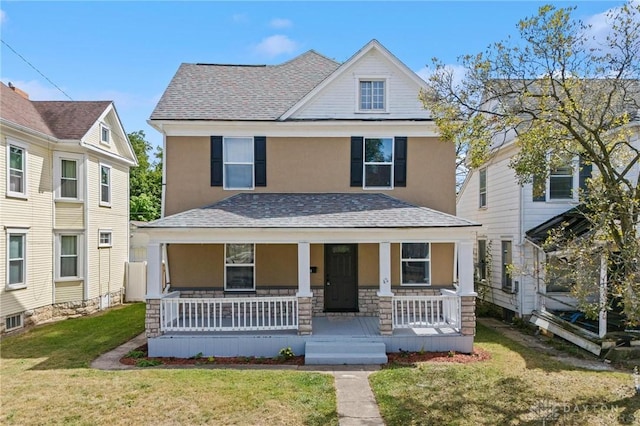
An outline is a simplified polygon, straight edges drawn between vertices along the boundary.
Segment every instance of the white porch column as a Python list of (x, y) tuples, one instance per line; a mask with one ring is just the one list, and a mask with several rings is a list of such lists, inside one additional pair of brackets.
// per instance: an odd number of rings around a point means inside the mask
[(162, 295), (162, 244), (156, 242), (147, 244), (147, 268), (146, 299), (159, 299)]
[(310, 244), (307, 242), (298, 242), (298, 291), (296, 295), (298, 297), (311, 297), (313, 296), (310, 285)]
[(384, 296), (388, 297), (393, 296), (391, 289), (391, 257), (390, 242), (379, 242), (379, 290), (377, 294), (379, 297)]
[(607, 256), (603, 253), (601, 254), (600, 277), (600, 286), (599, 303), (600, 307), (599, 316), (599, 336), (600, 338), (604, 337), (607, 333), (607, 293), (608, 295), (607, 287), (608, 283), (607, 264)]
[(475, 296), (477, 295), (474, 290), (474, 281), (473, 274), (474, 270), (473, 255), (473, 241), (469, 240), (466, 240), (458, 242), (458, 254), (457, 258), (458, 264), (458, 294), (462, 296)]

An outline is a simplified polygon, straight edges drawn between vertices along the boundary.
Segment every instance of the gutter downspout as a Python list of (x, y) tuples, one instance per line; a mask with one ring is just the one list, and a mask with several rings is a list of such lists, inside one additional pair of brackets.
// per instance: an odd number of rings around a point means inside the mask
[(523, 279), (524, 275), (522, 270), (524, 266), (524, 241), (523, 237), (524, 217), (524, 198), (523, 194), (524, 190), (524, 186), (521, 185), (519, 193), (519, 222), (518, 231), (519, 251), (520, 263), (521, 271), (519, 275), (518, 291), (519, 309), (518, 309), (520, 318), (523, 317), (525, 308), (524, 303), (525, 297), (524, 299), (525, 287), (523, 284)]
[[(166, 150), (167, 144), (166, 137), (166, 133), (163, 129), (162, 133), (163, 137), (163, 161), (162, 165), (161, 200), (161, 218), (165, 218), (165, 209), (166, 187), (166, 171), (167, 159)], [(164, 268), (164, 276), (165, 274), (163, 285), (171, 282), (168, 261), (167, 244), (162, 244), (162, 261)]]

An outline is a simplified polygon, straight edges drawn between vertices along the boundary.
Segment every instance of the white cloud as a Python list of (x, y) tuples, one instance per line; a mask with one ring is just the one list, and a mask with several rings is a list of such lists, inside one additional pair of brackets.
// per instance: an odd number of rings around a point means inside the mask
[[(453, 75), (453, 80), (454, 86), (461, 84), (466, 74), (466, 68), (460, 65), (456, 64), (445, 64), (446, 69), (451, 71)], [(430, 66), (426, 66), (415, 72), (424, 80), (428, 82), (428, 80), (434, 72), (434, 68), (428, 67)]]
[(237, 14), (232, 15), (232, 21), (235, 23), (240, 24), (244, 24), (249, 22), (249, 16), (246, 14), (241, 13), (237, 13)]
[[(2, 78), (3, 82), (8, 85), (10, 81), (14, 86), (28, 94), (30, 100), (69, 100), (66, 96), (57, 89), (48, 83), (44, 84), (38, 80), (32, 80), (26, 81), (8, 78)], [(67, 91), (64, 87), (61, 87), (62, 90)]]
[[(612, 33), (612, 23), (609, 15), (616, 12), (621, 7), (614, 7), (616, 8), (611, 8), (601, 13), (590, 16), (584, 19), (584, 23), (589, 27), (586, 32), (585, 35), (591, 39), (589, 43), (590, 47), (602, 47), (607, 46), (606, 37)], [(630, 6), (636, 5), (640, 5), (640, 0), (630, 0)]]
[(282, 54), (290, 54), (296, 51), (298, 47), (298, 43), (290, 39), (284, 35), (274, 35), (264, 39), (258, 44), (255, 46), (255, 50), (258, 54), (272, 58)]
[(7, 16), (5, 11), (1, 9), (0, 10), (0, 24), (4, 24), (7, 20)]
[(276, 19), (272, 19), (269, 23), (269, 27), (277, 29), (289, 28), (293, 26), (293, 22), (291, 20), (282, 18), (274, 18)]

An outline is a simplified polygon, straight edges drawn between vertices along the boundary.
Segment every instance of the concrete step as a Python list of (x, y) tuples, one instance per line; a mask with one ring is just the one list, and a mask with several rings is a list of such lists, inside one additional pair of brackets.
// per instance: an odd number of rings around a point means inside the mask
[(341, 342), (307, 342), (305, 346), (305, 364), (310, 365), (333, 365), (356, 364), (383, 364), (387, 362), (386, 349), (385, 344), (381, 342), (361, 342), (343, 341)]

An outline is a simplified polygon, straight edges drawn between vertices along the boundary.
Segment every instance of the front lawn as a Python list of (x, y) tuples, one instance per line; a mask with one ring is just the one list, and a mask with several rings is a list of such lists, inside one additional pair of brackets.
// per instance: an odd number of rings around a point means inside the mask
[(469, 425), (525, 424), (585, 424), (593, 425), (640, 424), (640, 397), (635, 395), (633, 379), (630, 373), (594, 372), (571, 367), (528, 349), (478, 324), (477, 346), (491, 353), (491, 360), (469, 364), (421, 363), (414, 367), (385, 368), (369, 377), (382, 415), (387, 425), (434, 424)]
[(98, 355), (116, 346), (141, 332), (144, 324), (144, 303), (111, 310), (104, 314), (65, 321), (37, 328), (22, 335), (3, 339), (1, 343), (1, 367), (0, 424), (87, 424), (176, 424), (337, 425), (336, 401), (332, 375), (291, 371), (179, 369), (160, 369), (113, 371), (101, 371), (85, 368)]

